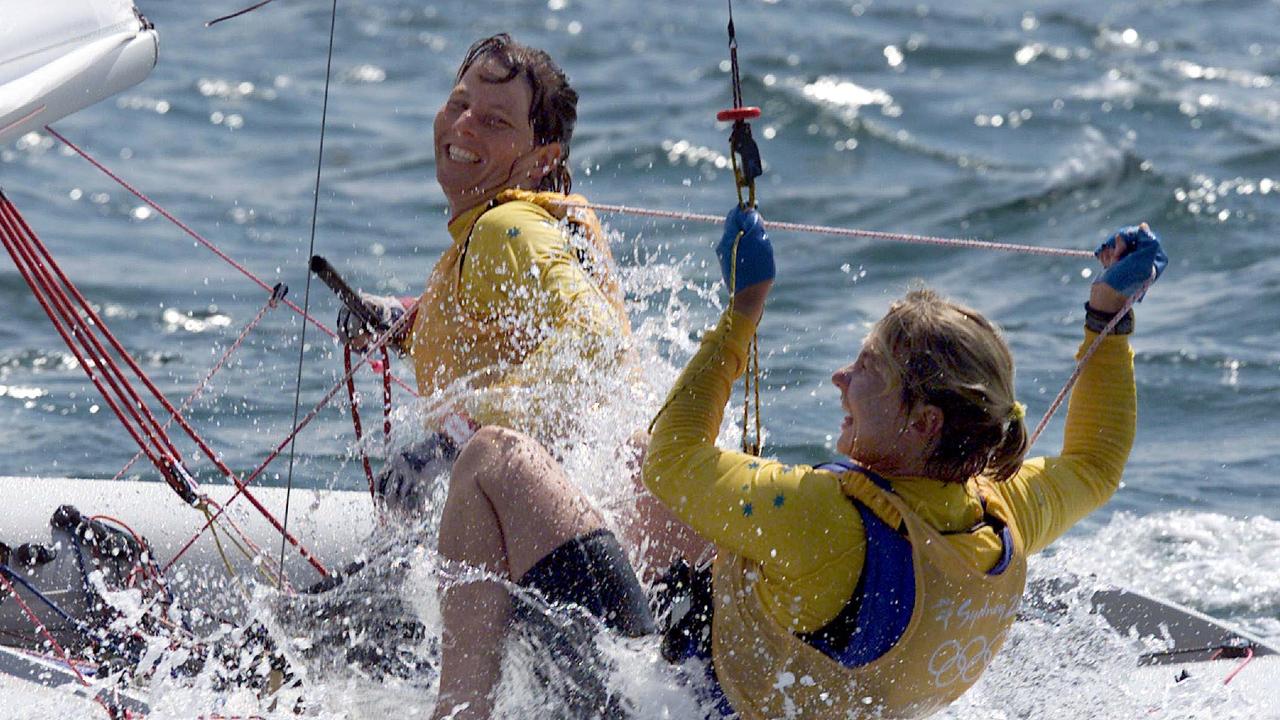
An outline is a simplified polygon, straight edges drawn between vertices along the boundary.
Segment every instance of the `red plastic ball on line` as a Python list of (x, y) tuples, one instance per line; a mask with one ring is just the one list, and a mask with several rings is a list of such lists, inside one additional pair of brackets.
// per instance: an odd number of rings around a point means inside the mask
[(762, 113), (759, 107), (752, 106), (726, 109), (719, 111), (716, 116), (718, 121), (727, 122), (755, 119), (760, 117)]

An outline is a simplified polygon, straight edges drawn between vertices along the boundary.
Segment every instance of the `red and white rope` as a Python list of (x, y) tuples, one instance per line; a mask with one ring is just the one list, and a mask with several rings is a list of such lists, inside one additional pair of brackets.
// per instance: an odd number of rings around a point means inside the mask
[[(765, 223), (769, 230), (780, 230), (814, 234), (872, 239), (917, 244), (1003, 251), (1046, 256), (1088, 258), (1094, 258), (1092, 251), (1045, 247), (978, 240), (835, 227), (820, 225), (769, 220)], [(562, 202), (561, 207), (590, 209), (602, 212), (720, 225), (724, 223), (724, 217), (715, 215), (678, 211), (660, 210), (613, 204)]]
[[(215, 244), (196, 231), (84, 150), (49, 125), (44, 129), (93, 166), (177, 227), (190, 237), (227, 263), (264, 290), (272, 293), (273, 287), (246, 267), (228, 255)], [(336, 333), (313, 316), (303, 311), (301, 307), (286, 298), (281, 300), (286, 306), (331, 338), (336, 338)], [(393, 377), (393, 381), (403, 389), (417, 396), (416, 388), (397, 377)]]
[(1137, 300), (1142, 297), (1154, 281), (1153, 277), (1145, 283), (1139, 291), (1127, 299), (1121, 308), (1113, 317), (1090, 345), (1076, 365), (1073, 371), (1036, 426), (1027, 443), (1027, 449), (1032, 447), (1044, 431), (1052, 417), (1061, 406), (1080, 377), (1085, 366), (1095, 353), (1103, 341), (1130, 310)]

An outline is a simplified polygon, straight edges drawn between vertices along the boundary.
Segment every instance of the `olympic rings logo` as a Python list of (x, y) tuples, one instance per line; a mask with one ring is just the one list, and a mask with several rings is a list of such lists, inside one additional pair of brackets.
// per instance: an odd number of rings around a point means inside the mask
[(959, 640), (949, 640), (941, 644), (931, 656), (928, 665), (928, 670), (933, 677), (935, 688), (945, 688), (959, 681), (968, 685), (975, 682), (992, 659), (997, 643), (992, 643), (984, 636), (979, 635), (969, 640), (962, 646)]

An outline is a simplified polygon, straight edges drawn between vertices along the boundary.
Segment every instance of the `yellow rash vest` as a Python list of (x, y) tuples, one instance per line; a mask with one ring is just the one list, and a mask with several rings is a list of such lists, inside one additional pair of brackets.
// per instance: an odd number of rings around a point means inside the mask
[[(796, 715), (803, 717), (922, 717), (951, 701), (973, 683), (997, 650), (1014, 615), (1025, 577), (1025, 556), (1041, 550), (1089, 512), (1101, 506), (1116, 491), (1134, 436), (1137, 412), (1132, 356), (1126, 336), (1108, 336), (1085, 368), (1071, 397), (1061, 455), (1028, 459), (1014, 477), (1000, 484), (981, 477), (960, 485), (919, 477), (887, 477), (892, 492), (881, 490), (859, 473), (787, 465), (714, 446), (733, 381), (744, 371), (748, 343), (755, 329), (748, 318), (727, 311), (680, 377), (655, 423), (643, 473), (646, 486), (684, 521), (718, 547), (713, 584), (712, 660), (724, 694), (744, 718)], [(855, 596), (867, 557), (867, 532), (854, 498), (892, 527), (905, 526), (915, 573), (915, 603), (907, 630), (885, 654), (867, 663), (845, 667), (801, 639), (831, 623)], [(984, 520), (992, 516), (1007, 524), (1012, 547)], [(1087, 330), (1081, 351), (1097, 337)], [(986, 575), (1000, 563), (1004, 569), (997, 575)]]
[(616, 361), (630, 331), (607, 240), (593, 212), (587, 209), (566, 207), (565, 203), (586, 203), (583, 197), (508, 189), (492, 201), (462, 213), (448, 224), (453, 241), (433, 268), (418, 303), (415, 322), (402, 350), (411, 355), (420, 394), (426, 398), (464, 379), (465, 384), (455, 405), (481, 424), (502, 424), (543, 438), (560, 424), (556, 409), (543, 400), (532, 413), (528, 404), (508, 403), (509, 392), (537, 386), (572, 382), (579, 373), (592, 372)]

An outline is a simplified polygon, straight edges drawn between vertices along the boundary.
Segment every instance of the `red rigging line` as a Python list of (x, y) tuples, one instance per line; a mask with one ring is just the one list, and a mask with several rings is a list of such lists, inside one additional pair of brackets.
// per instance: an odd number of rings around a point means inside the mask
[(37, 259), (30, 231), (7, 198), (0, 194), (0, 236), (20, 272), (57, 331), (103, 397), (150, 460), (160, 469), (166, 480), (181, 495), (190, 495), (191, 489), (184, 486), (170, 473), (170, 463), (177, 459), (177, 451), (119, 368), (110, 358), (90, 327), (75, 310), (65, 292), (59, 288), (44, 263)]
[[(273, 292), (273, 287), (241, 263), (237, 261), (216, 245), (98, 160), (92, 155), (50, 126), (45, 125), (44, 129), (91, 165), (151, 208), (194, 240), (267, 292)], [(284, 305), (331, 338), (336, 338), (336, 333), (301, 307), (287, 299), (281, 299)], [(416, 388), (398, 377), (392, 375), (392, 382), (416, 397), (418, 393)]]
[[(126, 426), (135, 429), (135, 436), (176, 491), (191, 503), (198, 488), (180, 482), (185, 478), (174, 477), (172, 463), (182, 462), (178, 450), (117, 364), (110, 356), (93, 330), (94, 327), (141, 378), (146, 376), (105, 326), (85, 299), (66, 277), (38, 238), (6, 198), (0, 198), (0, 218), (7, 248), (31, 289), (72, 352)], [(72, 305), (69, 294), (79, 302), (85, 317), (81, 316)], [(150, 446), (140, 440), (138, 432), (145, 434)], [(57, 272), (61, 287), (48, 269)], [(130, 425), (129, 418), (138, 425)]]
[(7, 197), (0, 193), (0, 238), (38, 301), (69, 348), (133, 438), (179, 496), (194, 506), (204, 501), (198, 486), (185, 469), (179, 451), (119, 365), (103, 344), (104, 340), (199, 448), (263, 516), (321, 575), (328, 576), (328, 571), (274, 516), (247, 488), (245, 484), (220, 458), (164, 395), (110, 331), (85, 298), (65, 274), (47, 249)]
[[(361, 463), (367, 479), (371, 498), (376, 502), (377, 498), (375, 486), (375, 480), (368, 455), (361, 446), (363, 438), (363, 426), (359, 409), (359, 394), (356, 389), (352, 364), (352, 350), (350, 346), (345, 346), (343, 355), (344, 371), (346, 375), (346, 385), (356, 444), (360, 449)], [(392, 401), (390, 375), (388, 371), (390, 361), (387, 349), (384, 345), (381, 350), (382, 386), (383, 434), (384, 444), (389, 444), (391, 435), (391, 419)]]
[[(1250, 646), (1245, 648), (1245, 655), (1243, 659), (1225, 678), (1223, 682), (1224, 685), (1230, 684), (1252, 661), (1255, 657), (1254, 647)], [(1220, 649), (1216, 655), (1220, 656), (1222, 651)]]
[(328, 404), (342, 387), (364, 366), (371, 363), (373, 354), (381, 351), (392, 338), (407, 327), (414, 316), (406, 313), (384, 333), (376, 338), (371, 345), (366, 348), (364, 356), (332, 387), (294, 427), (259, 466), (244, 479), (243, 486), (238, 486), (236, 491), (185, 544), (163, 569), (167, 571), (178, 559), (190, 549), (199, 538), (225, 511), (226, 507), (243, 493), (253, 501), (244, 486), (252, 484), (270, 464), (279, 456), (295, 437), (317, 417), (322, 409)]
[[(190, 394), (185, 398), (179, 408), (180, 412), (186, 412), (194, 402), (201, 395), (213, 378), (225, 365), (233, 354), (239, 349), (250, 333), (263, 319), (268, 311), (276, 307), (287, 291), (287, 287), (282, 284), (278, 284), (275, 291), (250, 322), (246, 324), (237, 337), (228, 347)], [(141, 450), (111, 479), (120, 480), (142, 455)], [(162, 427), (167, 430), (174, 420), (171, 416)]]
[[(348, 347), (343, 355), (344, 371), (347, 376), (347, 389), (355, 439), (357, 447), (361, 444), (363, 437), (363, 428), (359, 411), (359, 395), (355, 386), (354, 375), (352, 371), (352, 354)], [(368, 454), (362, 451), (360, 454), (362, 467), (367, 478), (370, 497), (376, 502), (375, 480)]]

